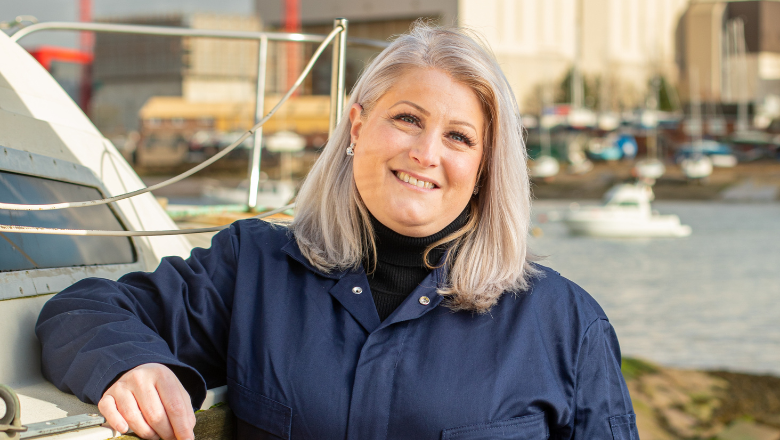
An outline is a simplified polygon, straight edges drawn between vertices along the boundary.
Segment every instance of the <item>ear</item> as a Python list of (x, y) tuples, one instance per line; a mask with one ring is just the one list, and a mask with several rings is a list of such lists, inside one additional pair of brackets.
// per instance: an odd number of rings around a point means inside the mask
[(351, 106), (349, 113), (349, 116), (351, 125), (350, 134), (351, 138), (350, 143), (357, 143), (362, 125), (363, 121), (362, 116), (363, 107), (359, 104), (356, 103)]

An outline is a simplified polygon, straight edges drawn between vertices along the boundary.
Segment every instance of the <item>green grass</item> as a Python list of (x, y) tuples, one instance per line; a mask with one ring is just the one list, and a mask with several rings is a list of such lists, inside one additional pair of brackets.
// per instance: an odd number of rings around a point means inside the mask
[(660, 369), (655, 365), (643, 360), (633, 358), (623, 357), (621, 369), (623, 375), (626, 380), (633, 380), (645, 374), (657, 373)]

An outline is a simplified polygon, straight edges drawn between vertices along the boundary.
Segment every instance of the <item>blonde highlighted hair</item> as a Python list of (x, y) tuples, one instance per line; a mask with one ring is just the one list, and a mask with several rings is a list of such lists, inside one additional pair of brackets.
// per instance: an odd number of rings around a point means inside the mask
[[(400, 36), (369, 64), (354, 87), (346, 108), (357, 102), (363, 107), (363, 118), (405, 72), (413, 68), (440, 69), (458, 82), (471, 88), (480, 99), (487, 122), (482, 161), (478, 183), (479, 193), (472, 198), (470, 219), (464, 227), (434, 245), (450, 242), (448, 283), (439, 287), (438, 293), (445, 297), (450, 309), (487, 312), (504, 292), (519, 292), (529, 288), (529, 278), (539, 272), (530, 264), (533, 259), (526, 246), (530, 225), (531, 194), (527, 166), (527, 157), (518, 107), (512, 91), (495, 58), (480, 38), (460, 28), (441, 28), (417, 21), (408, 34)], [(350, 142), (351, 121), (345, 116), (341, 120), (303, 184), (297, 198), (296, 215), (290, 227), (304, 256), (316, 267), (325, 272), (357, 267), (369, 256), (376, 262), (374, 235), (368, 211), (355, 185), (351, 158), (344, 153)]]

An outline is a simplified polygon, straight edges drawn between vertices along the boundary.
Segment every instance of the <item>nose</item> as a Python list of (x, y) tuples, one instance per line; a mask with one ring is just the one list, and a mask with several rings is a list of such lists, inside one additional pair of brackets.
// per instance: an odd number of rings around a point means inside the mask
[(442, 144), (440, 139), (433, 133), (427, 133), (423, 136), (420, 136), (415, 144), (410, 148), (409, 153), (410, 158), (419, 165), (424, 168), (435, 167), (439, 165)]

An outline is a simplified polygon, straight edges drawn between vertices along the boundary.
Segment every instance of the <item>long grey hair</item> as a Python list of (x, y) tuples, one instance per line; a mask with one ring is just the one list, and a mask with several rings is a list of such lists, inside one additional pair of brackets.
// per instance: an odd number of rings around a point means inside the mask
[[(435, 68), (447, 73), (456, 81), (471, 88), (481, 101), (486, 122), (483, 156), (478, 181), (479, 192), (471, 200), (470, 221), (462, 228), (428, 248), (449, 242), (448, 264), (449, 269), (448, 282), (439, 286), (438, 292), (447, 299), (446, 304), (454, 310), (488, 311), (504, 292), (519, 292), (528, 289), (530, 278), (539, 272), (529, 263), (534, 259), (526, 249), (530, 223), (531, 196), (527, 165), (527, 157), (518, 107), (511, 89), (492, 53), (480, 38), (460, 28), (439, 28), (418, 21), (408, 33), (399, 37), (370, 63), (356, 84), (346, 105), (347, 111), (354, 102), (363, 105), (363, 118), (405, 72), (413, 68)], [(344, 115), (303, 184), (298, 195), (296, 213), (290, 227), (304, 256), (316, 267), (325, 272), (357, 267), (366, 259), (376, 261), (374, 234), (368, 211), (355, 185), (351, 158), (344, 153), (350, 142), (351, 121)]]

